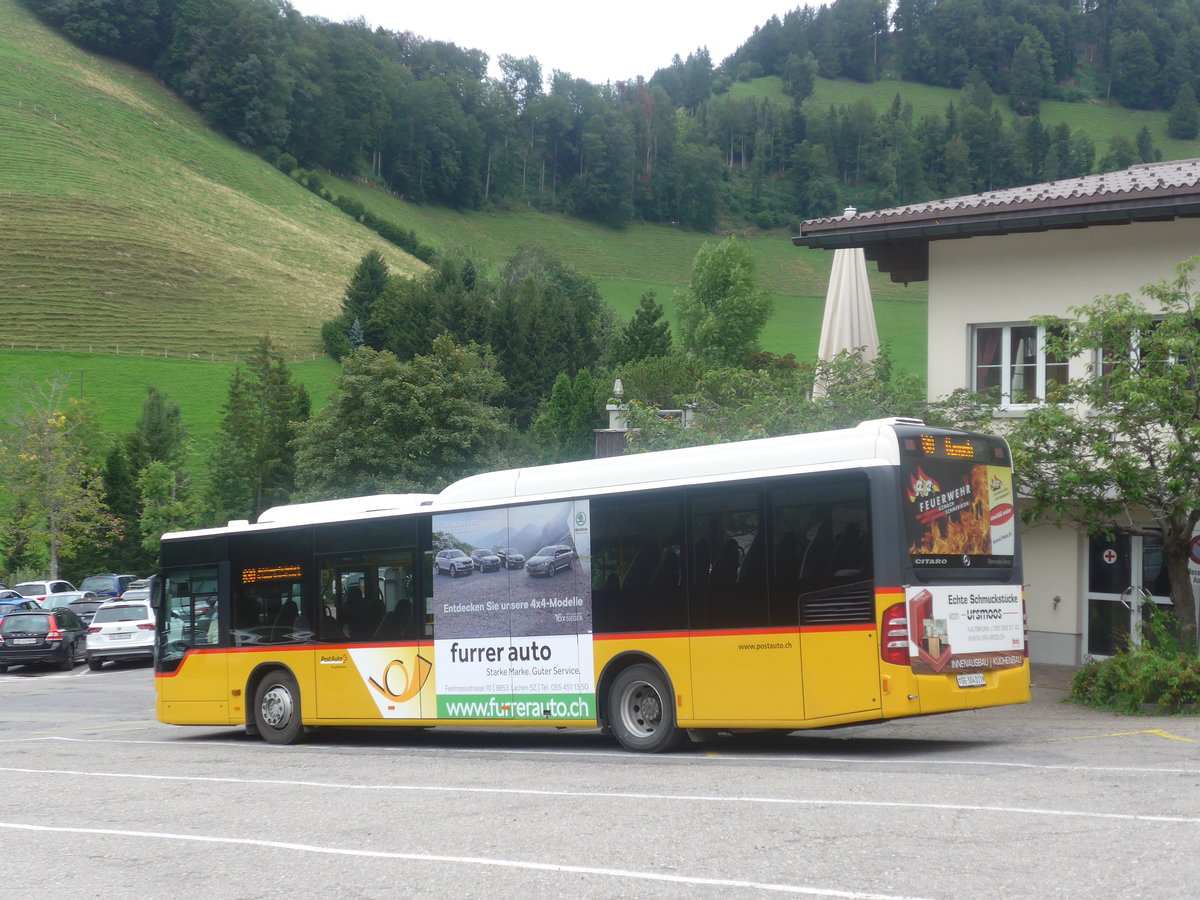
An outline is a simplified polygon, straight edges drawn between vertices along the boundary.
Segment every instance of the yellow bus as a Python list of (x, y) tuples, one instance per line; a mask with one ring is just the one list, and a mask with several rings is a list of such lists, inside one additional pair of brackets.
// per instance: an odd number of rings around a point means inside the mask
[(293, 743), (312, 726), (597, 726), (631, 751), (664, 751), (692, 732), (816, 728), (1024, 702), (1030, 697), (1023, 591), (1009, 448), (1000, 437), (927, 427), (918, 420), (888, 418), (841, 430), (502, 471), (467, 477), (437, 494), (386, 495), (284, 506), (224, 527), (162, 536), (156, 655), (157, 716), (164, 723), (243, 727), (272, 743)]

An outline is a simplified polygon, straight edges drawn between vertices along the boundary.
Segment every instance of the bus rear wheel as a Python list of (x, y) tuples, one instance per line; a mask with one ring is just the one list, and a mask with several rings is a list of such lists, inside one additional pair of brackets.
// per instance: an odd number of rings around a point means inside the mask
[(300, 696), (297, 683), (291, 673), (276, 669), (261, 680), (255, 693), (254, 717), (256, 729), (266, 742), (276, 744), (292, 744), (297, 742), (303, 734), (300, 706)]
[(666, 678), (658, 668), (648, 664), (636, 664), (625, 669), (616, 676), (609, 690), (608, 716), (614, 737), (626, 749), (637, 752), (663, 752), (677, 745), (684, 735), (676, 725), (672, 692)]

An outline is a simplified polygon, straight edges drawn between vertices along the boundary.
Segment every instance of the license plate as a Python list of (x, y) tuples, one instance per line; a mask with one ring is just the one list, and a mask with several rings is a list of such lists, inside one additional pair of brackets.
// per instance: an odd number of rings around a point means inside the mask
[(109, 636), (111, 640), (127, 640), (132, 637), (132, 633), (114, 633)]
[(957, 675), (957, 683), (960, 688), (977, 687), (983, 687), (986, 683), (983, 673), (964, 673)]
[(34, 638), (17, 638), (12, 640), (13, 645), (33, 645), (39, 643), (38, 639)]

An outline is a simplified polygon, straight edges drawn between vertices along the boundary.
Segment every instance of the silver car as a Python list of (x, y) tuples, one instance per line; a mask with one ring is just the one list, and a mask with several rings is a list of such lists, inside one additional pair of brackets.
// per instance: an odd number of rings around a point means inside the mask
[(452, 577), (456, 577), (461, 574), (471, 574), (474, 570), (474, 562), (465, 552), (459, 549), (448, 549), (437, 552), (434, 562), (435, 574), (447, 574)]

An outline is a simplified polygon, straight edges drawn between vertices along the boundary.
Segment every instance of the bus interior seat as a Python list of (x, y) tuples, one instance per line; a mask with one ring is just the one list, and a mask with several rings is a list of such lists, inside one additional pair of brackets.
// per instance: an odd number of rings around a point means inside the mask
[(652, 578), (651, 587), (655, 593), (677, 589), (680, 584), (680, 563), (678, 551), (669, 549), (664, 552)]
[(709, 539), (703, 537), (695, 540), (691, 571), (693, 584), (698, 586), (707, 584), (711, 567), (711, 549)]
[(659, 552), (656, 544), (650, 541), (645, 541), (635, 553), (621, 581), (621, 591), (626, 592), (643, 591), (649, 587), (659, 563)]
[(708, 581), (710, 586), (730, 585), (736, 583), (739, 564), (739, 545), (734, 538), (730, 537), (725, 539), (718, 554), (713, 562)]
[(330, 611), (328, 607), (324, 607), (322, 612), (319, 637), (324, 641), (338, 641), (343, 640), (345, 636), (341, 627), (337, 619)]
[(795, 583), (799, 581), (802, 555), (804, 547), (795, 531), (789, 531), (784, 534), (777, 543), (775, 551), (775, 582), (781, 584)]
[(822, 519), (818, 524), (814, 534), (805, 551), (800, 573), (800, 581), (810, 588), (827, 583), (831, 571), (830, 566), (834, 540), (832, 526), (828, 519)]
[(766, 554), (766, 542), (756, 533), (747, 551), (737, 574), (737, 584), (742, 585), (760, 585), (765, 584), (767, 567)]
[(379, 640), (401, 640), (406, 637), (411, 624), (412, 614), (412, 602), (407, 598), (402, 597), (397, 599), (395, 607), (384, 615), (375, 631), (374, 637)]
[(296, 618), (299, 614), (299, 610), (295, 601), (288, 599), (281, 604), (273, 622), (273, 628), (287, 628), (292, 626)]
[(858, 522), (852, 521), (846, 524), (837, 538), (832, 550), (830, 567), (834, 577), (860, 577), (870, 572), (870, 541)]
[(376, 608), (382, 605), (377, 601), (371, 601), (364, 597), (361, 589), (357, 586), (352, 586), (347, 591), (345, 614), (350, 640), (368, 640), (372, 638), (382, 617), (382, 611)]

